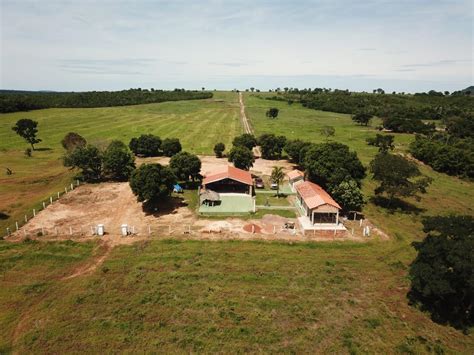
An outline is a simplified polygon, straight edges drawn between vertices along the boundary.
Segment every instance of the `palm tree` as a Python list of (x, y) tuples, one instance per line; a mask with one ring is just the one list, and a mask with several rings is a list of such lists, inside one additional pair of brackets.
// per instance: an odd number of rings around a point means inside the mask
[(277, 197), (279, 197), (279, 191), (280, 185), (284, 178), (284, 175), (283, 168), (281, 167), (274, 166), (272, 170), (271, 176), (271, 180), (275, 183), (277, 184)]

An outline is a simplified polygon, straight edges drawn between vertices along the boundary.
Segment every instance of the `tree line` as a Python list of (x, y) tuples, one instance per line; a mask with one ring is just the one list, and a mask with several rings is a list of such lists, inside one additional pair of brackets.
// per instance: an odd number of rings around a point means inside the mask
[(0, 91), (0, 112), (5, 113), (50, 108), (80, 108), (103, 107), (132, 105), (184, 100), (205, 99), (212, 98), (213, 92), (197, 91), (187, 91), (183, 89), (176, 89), (172, 91), (157, 90), (151, 89), (152, 90), (138, 88), (119, 91), (101, 91), (79, 92), (40, 92), (18, 91)]

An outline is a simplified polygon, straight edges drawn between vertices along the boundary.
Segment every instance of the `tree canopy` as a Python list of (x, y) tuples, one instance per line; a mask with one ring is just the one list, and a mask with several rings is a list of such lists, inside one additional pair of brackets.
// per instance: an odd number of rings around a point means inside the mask
[(262, 158), (267, 159), (280, 159), (282, 155), (283, 148), (285, 147), (286, 141), (286, 137), (282, 136), (276, 136), (273, 134), (262, 134), (258, 139), (258, 143), (261, 149)]
[(38, 129), (37, 130), (38, 122), (30, 119), (19, 119), (16, 123), (12, 128), (18, 135), (24, 139), (30, 144), (32, 149), (35, 150), (34, 145), (43, 141), (37, 137)]
[(180, 152), (172, 156), (170, 160), (170, 166), (177, 178), (188, 181), (190, 177), (193, 181), (199, 177), (201, 168), (201, 162), (199, 158), (195, 155), (187, 152)]
[(163, 140), (161, 147), (162, 151), (164, 155), (170, 157), (178, 153), (182, 150), (182, 147), (180, 142), (178, 138), (167, 138)]
[(416, 164), (400, 156), (387, 153), (383, 154), (379, 153), (370, 164), (370, 170), (373, 175), (373, 179), (381, 183), (375, 190), (375, 194), (379, 195), (385, 193), (392, 202), (396, 196), (403, 197), (408, 197), (412, 196), (419, 200), (418, 193), (426, 193), (427, 188), (431, 182), (431, 178), (423, 176), (419, 170)]
[(247, 148), (248, 149), (252, 150), (257, 144), (257, 140), (254, 135), (246, 133), (243, 134), (235, 137), (232, 142), (233, 146), (242, 146)]
[(160, 151), (162, 143), (160, 137), (150, 134), (143, 134), (136, 138), (132, 138), (129, 144), (129, 148), (135, 155), (147, 157), (151, 157), (160, 155)]
[(384, 153), (388, 152), (389, 150), (393, 150), (395, 146), (394, 145), (394, 136), (392, 135), (388, 135), (376, 134), (376, 136), (375, 137), (371, 137), (366, 139), (368, 145), (375, 146), (379, 148), (379, 152)]
[(228, 161), (233, 163), (235, 167), (241, 169), (245, 170), (249, 170), (253, 165), (255, 159), (251, 150), (245, 147), (241, 146), (234, 146), (229, 153), (228, 157)]
[(363, 195), (356, 181), (352, 179), (346, 179), (338, 185), (331, 189), (331, 194), (334, 199), (339, 203), (344, 211), (360, 211), (365, 203)]
[(159, 164), (145, 164), (134, 170), (130, 178), (130, 186), (138, 201), (149, 203), (156, 202), (158, 199), (168, 197), (173, 190), (173, 187), (177, 180), (171, 169), (168, 167), (163, 166)]
[(280, 186), (285, 176), (284, 172), (282, 167), (278, 166), (274, 166), (272, 169), (271, 175), (270, 178), (273, 183), (277, 184), (277, 196), (279, 196)]
[(365, 176), (365, 170), (356, 153), (349, 150), (349, 147), (343, 144), (334, 142), (328, 143), (310, 145), (304, 156), (303, 165), (306, 171), (309, 180), (314, 182), (329, 190), (337, 186), (347, 179), (353, 179), (359, 187), (361, 181)]
[(433, 217), (426, 217), (423, 222), (424, 230), (427, 235), (423, 241), (412, 243), (418, 253), (410, 268), (409, 274), (411, 282), (411, 287), (408, 295), (411, 302), (420, 305), (431, 313), (434, 320), (443, 323), (447, 322), (458, 328), (466, 329), (474, 324), (474, 218), (470, 216), (437, 216)]
[(225, 151), (225, 147), (224, 143), (223, 143), (219, 142), (221, 143), (216, 143), (214, 147), (214, 152), (217, 158), (222, 158), (223, 156), (223, 152)]
[(97, 181), (101, 179), (102, 171), (102, 155), (98, 148), (92, 145), (88, 145), (84, 147), (79, 147), (69, 152), (65, 155), (63, 160), (64, 166), (72, 168), (77, 168), (81, 169), (81, 174), (85, 181)]
[(128, 180), (131, 174), (135, 168), (134, 157), (127, 147), (123, 142), (117, 140), (113, 140), (106, 149), (103, 155), (103, 171), (105, 175), (111, 179), (115, 180), (122, 181)]
[(266, 117), (273, 119), (277, 118), (279, 113), (279, 109), (274, 107), (270, 108), (266, 111)]
[(284, 147), (284, 151), (286, 152), (289, 157), (291, 161), (297, 164), (300, 164), (301, 160), (301, 153), (304, 147), (311, 145), (311, 143), (297, 139), (295, 140), (287, 140), (287, 141)]
[(80, 147), (84, 147), (88, 144), (87, 143), (86, 139), (77, 133), (73, 132), (68, 132), (62, 140), (61, 143), (64, 149), (68, 151), (74, 150), (75, 148)]
[(357, 113), (352, 116), (352, 120), (358, 124), (368, 126), (368, 125), (373, 117), (373, 115), (369, 113), (365, 112), (360, 112), (358, 113)]

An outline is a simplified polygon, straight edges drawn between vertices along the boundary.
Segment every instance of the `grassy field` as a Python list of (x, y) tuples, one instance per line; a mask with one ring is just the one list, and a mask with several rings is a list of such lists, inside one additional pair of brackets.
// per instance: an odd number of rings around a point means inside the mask
[[(14, 225), (15, 220), (22, 220), (25, 212), (31, 213), (31, 209), (59, 191), (63, 191), (73, 175), (68, 169), (62, 166), (63, 149), (59, 143), (66, 133), (73, 131), (82, 135), (91, 143), (104, 147), (111, 139), (118, 139), (128, 143), (131, 138), (144, 133), (153, 133), (163, 138), (176, 137), (180, 139), (184, 150), (199, 154), (213, 154), (213, 145), (220, 140), (229, 147), (234, 136), (240, 134), (242, 130), (239, 118), (239, 107), (237, 94), (233, 93), (217, 92), (213, 99), (184, 101), (122, 107), (79, 109), (49, 109), (0, 115), (0, 213), (0, 235), (4, 235), (5, 227)], [(26, 158), (23, 151), (29, 146), (10, 129), (19, 118), (30, 118), (39, 121), (39, 136), (44, 141), (36, 146), (41, 150), (33, 152), (33, 157)], [(11, 168), (15, 174), (8, 176), (5, 172), (5, 167)]]
[[(93, 251), (93, 244), (59, 243), (34, 243), (12, 244), (0, 241), (0, 262), (2, 274), (0, 280), (0, 351), (51, 353), (80, 352), (141, 352), (181, 353), (202, 352), (367, 353), (454, 353), (468, 353), (474, 345), (473, 338), (451, 328), (435, 324), (426, 315), (407, 305), (405, 297), (408, 284), (405, 275), (406, 261), (398, 259), (396, 242), (357, 244), (348, 243), (290, 244), (255, 242), (211, 242), (156, 240), (114, 249), (104, 264), (92, 275), (61, 281), (60, 277), (69, 273)], [(20, 321), (21, 332), (14, 330)]]

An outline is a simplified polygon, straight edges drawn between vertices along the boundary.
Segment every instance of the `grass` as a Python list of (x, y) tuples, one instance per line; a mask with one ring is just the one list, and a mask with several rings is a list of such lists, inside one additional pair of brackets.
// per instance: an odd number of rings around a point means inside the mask
[[(242, 130), (239, 117), (239, 107), (237, 93), (216, 92), (213, 99), (183, 101), (133, 106), (83, 109), (49, 109), (0, 115), (0, 211), (0, 235), (3, 235), (7, 226), (12, 227), (16, 221), (22, 221), (25, 213), (32, 214), (31, 209), (59, 191), (63, 191), (75, 174), (62, 166), (63, 149), (60, 142), (67, 132), (73, 131), (82, 135), (91, 143), (103, 147), (114, 138), (128, 143), (131, 138), (144, 133), (156, 134), (163, 138), (176, 137), (180, 139), (184, 150), (198, 154), (213, 154), (213, 145), (220, 141), (229, 147), (234, 136), (240, 134)], [(36, 146), (42, 150), (35, 151), (31, 158), (24, 157), (24, 150), (29, 146), (10, 129), (19, 118), (30, 118), (39, 122), (39, 136), (44, 141)], [(5, 172), (7, 166), (15, 173), (9, 176)]]
[[(55, 280), (54, 276), (65, 272), (92, 250), (92, 244), (62, 244), (55, 249), (49, 244), (11, 244), (0, 241), (0, 265), (12, 265), (2, 271), (0, 282), (2, 325), (0, 344), (2, 351), (51, 353), (82, 352), (163, 352), (167, 353), (214, 352), (355, 353), (407, 352), (411, 353), (448, 352), (469, 352), (473, 345), (473, 338), (453, 329), (433, 323), (427, 315), (407, 305), (405, 298), (408, 282), (403, 273), (407, 264), (392, 253), (394, 246), (393, 242), (299, 244), (255, 242), (215, 242), (155, 240), (114, 249), (106, 262), (91, 275), (64, 281)], [(31, 311), (16, 344), (11, 343), (11, 335), (22, 313)], [(22, 262), (11, 264), (15, 255), (22, 255)]]
[(260, 205), (262, 206), (267, 204), (268, 202), (269, 206), (288, 206), (290, 205), (286, 196), (282, 195), (279, 197), (276, 196), (276, 192), (274, 195), (270, 194), (261, 194), (257, 193), (256, 196), (256, 202), (257, 206)]

